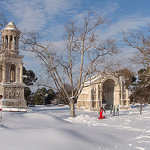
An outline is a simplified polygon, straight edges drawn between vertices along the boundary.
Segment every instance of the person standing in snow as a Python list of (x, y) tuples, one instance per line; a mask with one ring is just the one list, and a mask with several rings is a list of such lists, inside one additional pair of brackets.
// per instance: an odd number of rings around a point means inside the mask
[(104, 119), (106, 117), (102, 115), (104, 111), (104, 108), (102, 106), (100, 109), (100, 117), (97, 118), (100, 119)]
[[(2, 121), (2, 108), (0, 108), (0, 121)], [(1, 103), (2, 95), (0, 95), (0, 102), (2, 107), (2, 101)]]

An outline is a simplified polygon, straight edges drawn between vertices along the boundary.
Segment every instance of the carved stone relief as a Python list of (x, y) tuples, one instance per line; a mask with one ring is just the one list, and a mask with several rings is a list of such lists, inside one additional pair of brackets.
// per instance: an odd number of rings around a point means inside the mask
[(19, 89), (13, 90), (9, 89), (11, 90), (6, 90), (5, 93), (5, 98), (8, 99), (24, 99), (23, 95), (23, 91)]

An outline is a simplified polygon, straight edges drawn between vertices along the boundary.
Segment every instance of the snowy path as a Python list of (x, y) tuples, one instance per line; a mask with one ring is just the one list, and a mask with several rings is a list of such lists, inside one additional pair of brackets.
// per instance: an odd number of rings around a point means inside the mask
[(39, 106), (29, 109), (28, 113), (13, 113), (3, 112), (3, 124), (5, 125), (0, 127), (0, 146), (2, 150), (52, 150), (110, 150), (150, 150), (150, 107), (144, 108), (143, 115), (139, 115), (139, 112), (135, 109), (121, 111), (119, 116), (109, 117), (109, 111), (106, 111), (106, 119), (102, 120), (97, 120), (98, 114), (97, 112), (90, 112), (86, 111), (76, 110), (77, 117), (73, 118), (69, 118), (69, 110), (68, 106), (60, 107), (54, 106), (50, 107)]

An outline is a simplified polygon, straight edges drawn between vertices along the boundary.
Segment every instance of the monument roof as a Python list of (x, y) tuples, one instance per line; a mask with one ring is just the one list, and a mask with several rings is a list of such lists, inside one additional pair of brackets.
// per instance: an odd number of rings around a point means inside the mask
[(18, 30), (13, 22), (9, 22), (3, 30)]

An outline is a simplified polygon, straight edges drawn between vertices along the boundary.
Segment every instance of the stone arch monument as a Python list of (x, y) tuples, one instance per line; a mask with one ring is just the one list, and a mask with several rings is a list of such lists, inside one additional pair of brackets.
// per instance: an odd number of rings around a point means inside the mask
[(13, 22), (9, 22), (5, 28), (1, 31), (2, 37), (2, 46), (0, 52), (0, 95), (4, 96), (3, 97), (1, 101), (1, 107), (5, 110), (9, 108), (11, 108), (11, 111), (13, 111), (12, 107), (13, 108), (25, 108), (26, 110), (26, 101), (24, 98), (24, 93), (23, 74), (23, 64), (22, 60), (23, 56), (21, 55), (19, 55), (19, 36), (20, 32), (19, 31), (16, 27)]
[(130, 101), (128, 97), (129, 97), (129, 92), (127, 88), (126, 87), (123, 77), (118, 77), (117, 74), (113, 74), (106, 72), (102, 72), (93, 77), (89, 79), (85, 82), (84, 87), (81, 93), (78, 98), (77, 103), (77, 108), (87, 110), (98, 110), (101, 106), (105, 106), (106, 109), (109, 109), (111, 105), (119, 106), (121, 108), (129, 108), (129, 103)]

